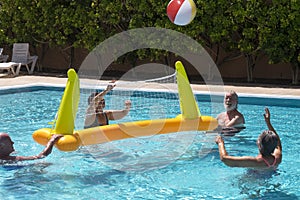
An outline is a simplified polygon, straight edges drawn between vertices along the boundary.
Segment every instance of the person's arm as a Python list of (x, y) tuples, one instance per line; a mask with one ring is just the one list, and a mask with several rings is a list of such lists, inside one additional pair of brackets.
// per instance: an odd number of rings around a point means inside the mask
[(226, 114), (227, 113), (223, 112), (219, 114), (218, 114), (216, 118), (220, 127), (224, 127), (225, 126), (225, 122)]
[(49, 141), (46, 146), (44, 150), (39, 154), (35, 156), (17, 156), (16, 155), (15, 160), (19, 161), (28, 160), (32, 160), (45, 158), (47, 156), (51, 153), (54, 145), (62, 136), (63, 138), (63, 135), (59, 134), (54, 134)]
[(115, 84), (115, 80), (113, 80), (109, 83), (111, 84), (108, 84), (106, 89), (101, 92), (94, 97), (91, 103), (94, 107), (95, 105), (96, 107), (95, 102), (97, 102), (103, 99), (106, 94), (110, 91), (116, 86)]
[(231, 127), (238, 123), (239, 119), (239, 116), (236, 116), (229, 121), (230, 122), (225, 123), (226, 128), (227, 127)]
[(115, 80), (112, 80), (105, 90), (104, 90), (98, 94), (93, 98), (88, 106), (87, 111), (86, 109), (85, 119), (85, 123), (84, 121), (85, 126), (88, 126), (94, 122), (96, 117), (95, 109), (97, 106), (97, 102), (101, 101), (107, 93), (113, 89), (116, 85), (114, 84), (115, 82)]
[(232, 127), (236, 125), (240, 125), (245, 123), (244, 116), (240, 113), (237, 111), (237, 113), (229, 122), (225, 123), (226, 127)]
[(215, 140), (218, 145), (220, 158), (222, 162), (228, 166), (233, 167), (256, 167), (260, 164), (259, 163), (256, 157), (244, 156), (241, 157), (233, 156), (228, 155), (227, 150), (226, 152), (224, 141), (221, 136), (217, 136)]
[(123, 118), (129, 113), (131, 106), (131, 102), (130, 100), (126, 100), (125, 103), (125, 108), (122, 110), (114, 110), (108, 111), (106, 112), (108, 116), (109, 120), (118, 120)]
[[(277, 154), (281, 154), (282, 148), (281, 141), (279, 136), (274, 128), (271, 123), (271, 117), (270, 112), (268, 108), (265, 108), (265, 112), (264, 116), (266, 124), (269, 130), (273, 131), (277, 136), (278, 138), (278, 145), (276, 149), (275, 150), (274, 154), (279, 153)], [(276, 151), (277, 150), (279, 151)]]

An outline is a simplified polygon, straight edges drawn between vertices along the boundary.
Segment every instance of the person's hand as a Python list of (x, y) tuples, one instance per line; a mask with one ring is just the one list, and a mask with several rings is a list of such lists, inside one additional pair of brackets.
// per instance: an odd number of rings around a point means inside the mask
[(131, 101), (130, 100), (126, 100), (125, 103), (125, 107), (126, 109), (130, 109), (131, 105)]
[(108, 84), (106, 89), (107, 91), (111, 91), (116, 85), (117, 84), (111, 83), (109, 84)]
[(57, 142), (61, 137), (65, 136), (61, 134), (53, 134), (51, 137), (51, 138), (48, 143), (44, 150), (35, 158), (41, 159), (39, 158), (43, 158), (49, 155), (52, 151), (52, 149), (56, 141)]
[(264, 115), (265, 121), (270, 121), (270, 113), (268, 108), (265, 108), (265, 114)]
[(222, 137), (218, 135), (218, 137), (217, 135), (215, 140), (216, 144), (223, 143), (224, 143), (223, 138)]
[(57, 141), (65, 135), (62, 134), (53, 134), (51, 137), (50, 142), (56, 142)]

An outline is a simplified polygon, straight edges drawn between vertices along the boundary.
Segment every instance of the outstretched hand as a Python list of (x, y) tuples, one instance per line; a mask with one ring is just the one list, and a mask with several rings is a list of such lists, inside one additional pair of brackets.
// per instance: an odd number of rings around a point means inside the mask
[(51, 140), (50, 138), (49, 142), (53, 142), (54, 143), (64, 136), (63, 134), (54, 134), (51, 136)]
[(64, 136), (65, 135), (59, 134), (53, 134), (51, 137), (51, 138), (48, 143), (44, 150), (37, 156), (35, 157), (39, 159), (42, 158), (43, 158), (49, 155), (52, 151), (52, 149), (54, 145), (60, 138)]
[(107, 86), (106, 90), (109, 91), (110, 91), (117, 85), (113, 83), (111, 83), (108, 85)]
[(270, 112), (268, 108), (265, 108), (265, 114), (264, 115), (265, 121), (270, 121)]
[(131, 105), (131, 101), (130, 100), (126, 100), (125, 103), (125, 107), (126, 109), (130, 109)]
[(216, 136), (215, 140), (216, 144), (223, 143), (224, 142), (223, 138), (219, 135), (217, 136)]

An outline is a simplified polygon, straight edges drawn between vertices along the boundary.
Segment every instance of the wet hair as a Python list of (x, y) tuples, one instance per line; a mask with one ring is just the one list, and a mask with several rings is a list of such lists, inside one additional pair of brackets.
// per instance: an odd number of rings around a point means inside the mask
[(260, 153), (264, 156), (268, 156), (272, 154), (273, 153), (275, 149), (278, 145), (279, 140), (278, 135), (276, 135), (273, 131), (269, 130), (264, 130), (259, 136), (257, 142)]
[(92, 92), (88, 98), (88, 104), (90, 104), (95, 96), (99, 94), (99, 92), (93, 92), (93, 94)]

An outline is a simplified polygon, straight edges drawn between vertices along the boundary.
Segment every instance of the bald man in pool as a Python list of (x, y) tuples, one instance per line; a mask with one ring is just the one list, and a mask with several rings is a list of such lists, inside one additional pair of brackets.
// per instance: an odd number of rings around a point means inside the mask
[(45, 148), (41, 153), (35, 156), (11, 156), (10, 154), (15, 151), (13, 146), (14, 142), (11, 140), (10, 136), (6, 133), (0, 133), (0, 161), (19, 161), (30, 160), (41, 159), (49, 155), (52, 151), (54, 145), (56, 141), (58, 141), (59, 138), (63, 137), (63, 135), (57, 134), (52, 135), (52, 136)]

